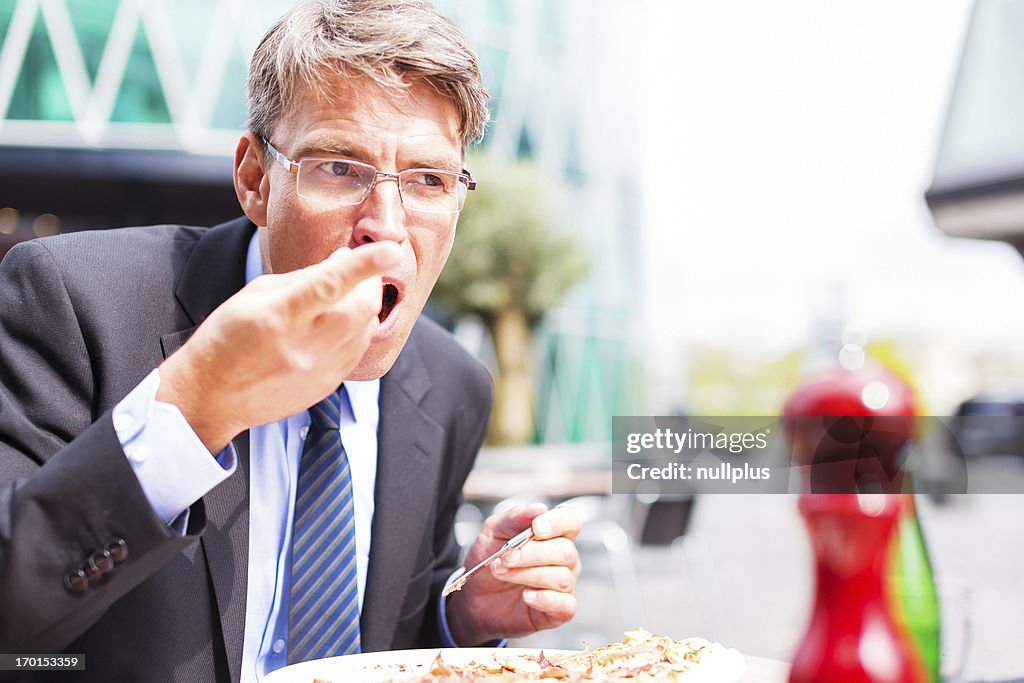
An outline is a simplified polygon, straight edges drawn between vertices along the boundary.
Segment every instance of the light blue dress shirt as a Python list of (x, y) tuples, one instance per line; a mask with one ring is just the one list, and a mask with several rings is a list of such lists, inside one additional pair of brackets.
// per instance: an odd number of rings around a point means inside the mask
[[(287, 632), (291, 535), (296, 483), (302, 446), (310, 420), (307, 410), (285, 419), (250, 429), (250, 505), (248, 582), (241, 675), (242, 683), (260, 681), (264, 675), (287, 664)], [(153, 371), (113, 409), (113, 422), (116, 433), (150, 503), (159, 516), (181, 534), (186, 524), (189, 507), (236, 470), (237, 457), (232, 444), (214, 459), (175, 406), (154, 400), (159, 386), (158, 370)], [(379, 422), (379, 380), (344, 383), (341, 428), (342, 442), (349, 458), (353, 481), (359, 605), (362, 609), (370, 550), (377, 457), (377, 430)], [(257, 233), (249, 243), (246, 265), (246, 282), (264, 274)], [(446, 646), (455, 647), (445, 616), (445, 598), (441, 598), (437, 617)]]

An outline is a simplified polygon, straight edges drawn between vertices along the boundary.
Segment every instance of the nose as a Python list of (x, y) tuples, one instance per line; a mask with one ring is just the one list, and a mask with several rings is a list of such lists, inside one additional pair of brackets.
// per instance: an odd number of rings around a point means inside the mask
[(359, 207), (359, 213), (352, 235), (352, 247), (384, 240), (390, 240), (401, 243), (406, 239), (407, 235), (404, 223), (405, 215), (396, 179), (379, 175), (371, 192)]

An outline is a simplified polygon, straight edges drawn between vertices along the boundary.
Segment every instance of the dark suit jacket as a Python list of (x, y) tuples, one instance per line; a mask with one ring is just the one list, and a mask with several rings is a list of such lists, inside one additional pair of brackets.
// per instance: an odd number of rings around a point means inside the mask
[[(210, 229), (167, 226), (72, 234), (25, 243), (10, 251), (0, 271), (0, 653), (85, 653), (87, 673), (54, 675), (54, 680), (238, 681), (241, 662), (247, 576), (249, 522), (247, 433), (236, 438), (240, 470), (191, 507), (187, 535), (177, 535), (155, 516), (115, 435), (110, 410), (154, 367), (176, 350), (213, 309), (244, 285), (245, 253), (254, 225), (242, 218)], [(435, 613), (441, 584), (455, 567), (458, 550), (451, 530), (462, 487), (483, 438), (491, 397), (490, 376), (439, 327), (421, 318), (391, 371), (382, 379), (377, 475), (370, 561), (360, 626), (364, 651), (439, 645)], [(79, 594), (65, 587), (65, 576), (116, 537), (127, 542), (129, 556)]]

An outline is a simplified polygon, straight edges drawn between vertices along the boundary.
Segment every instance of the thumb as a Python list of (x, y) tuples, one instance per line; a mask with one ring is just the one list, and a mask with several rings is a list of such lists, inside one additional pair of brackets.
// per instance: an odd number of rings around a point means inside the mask
[(534, 519), (548, 511), (547, 505), (540, 503), (532, 503), (525, 505), (517, 506), (497, 515), (490, 517), (486, 523), (492, 536), (499, 539), (508, 540), (528, 528)]

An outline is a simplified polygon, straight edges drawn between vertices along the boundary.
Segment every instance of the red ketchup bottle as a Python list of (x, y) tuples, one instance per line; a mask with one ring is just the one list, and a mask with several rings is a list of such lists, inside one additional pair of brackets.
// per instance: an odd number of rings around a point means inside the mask
[(799, 506), (811, 539), (816, 561), (816, 595), (810, 623), (794, 658), (789, 679), (790, 683), (928, 683), (923, 667), (903, 628), (894, 619), (886, 593), (889, 552), (901, 505), (899, 496), (888, 494), (801, 494)]

